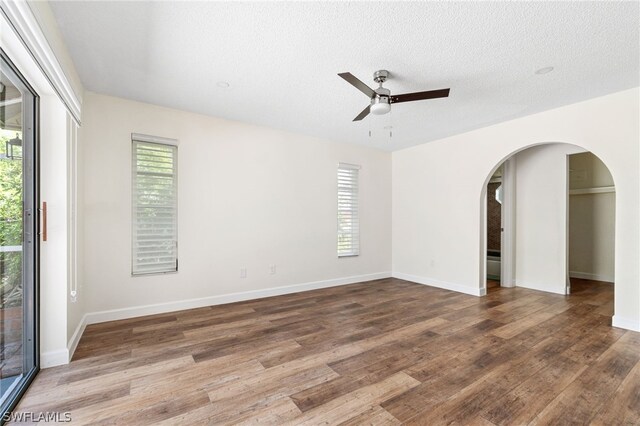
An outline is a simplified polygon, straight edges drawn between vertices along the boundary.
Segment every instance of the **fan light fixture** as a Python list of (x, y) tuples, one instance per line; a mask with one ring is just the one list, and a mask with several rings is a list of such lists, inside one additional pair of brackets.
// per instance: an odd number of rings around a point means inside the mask
[(378, 97), (373, 100), (370, 109), (370, 113), (377, 115), (383, 115), (389, 113), (391, 109), (391, 106), (389, 102), (388, 97)]

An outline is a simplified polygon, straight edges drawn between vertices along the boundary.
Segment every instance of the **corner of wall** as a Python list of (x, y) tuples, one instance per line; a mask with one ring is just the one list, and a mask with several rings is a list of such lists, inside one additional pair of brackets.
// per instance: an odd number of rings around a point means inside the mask
[(40, 354), (40, 368), (42, 369), (54, 367), (62, 365), (68, 364), (69, 360), (69, 353), (68, 349), (44, 352)]
[(623, 318), (618, 315), (614, 315), (612, 319), (612, 326), (615, 327), (624, 329), (637, 332), (640, 332), (640, 320), (636, 319), (635, 320), (626, 318)]
[(85, 313), (81, 319), (73, 334), (69, 340), (67, 347), (67, 359), (65, 364), (71, 361), (80, 340), (83, 334), (87, 324), (87, 314)]

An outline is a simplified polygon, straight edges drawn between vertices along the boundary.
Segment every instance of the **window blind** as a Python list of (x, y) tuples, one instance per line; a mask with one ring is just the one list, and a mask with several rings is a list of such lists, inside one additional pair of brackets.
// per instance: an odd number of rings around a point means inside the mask
[(337, 251), (338, 257), (355, 256), (359, 255), (360, 249), (358, 193), (358, 182), (360, 166), (343, 163), (339, 163), (338, 167), (337, 176), (338, 185), (337, 190), (337, 222), (338, 226), (337, 241)]
[(177, 248), (177, 146), (158, 142), (161, 138), (143, 136), (134, 134), (132, 138), (133, 150), (133, 182), (132, 195), (133, 199), (132, 242), (132, 275), (156, 273), (176, 272), (178, 267)]

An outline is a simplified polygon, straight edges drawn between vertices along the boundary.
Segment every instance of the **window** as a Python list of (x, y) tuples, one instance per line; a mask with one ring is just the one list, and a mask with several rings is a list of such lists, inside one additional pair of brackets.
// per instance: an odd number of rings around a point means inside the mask
[(337, 192), (338, 200), (338, 209), (337, 213), (338, 231), (337, 249), (338, 257), (356, 256), (359, 255), (359, 221), (358, 198), (358, 179), (360, 166), (342, 163), (339, 163), (337, 176), (338, 184)]
[(177, 245), (177, 141), (143, 135), (132, 134), (133, 154), (133, 182), (132, 195), (133, 199), (132, 242), (132, 275), (159, 273), (176, 272), (178, 268)]

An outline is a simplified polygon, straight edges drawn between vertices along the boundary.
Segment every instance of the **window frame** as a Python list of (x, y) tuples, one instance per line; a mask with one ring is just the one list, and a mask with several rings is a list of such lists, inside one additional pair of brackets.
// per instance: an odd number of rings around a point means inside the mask
[[(337, 183), (336, 188), (336, 198), (337, 204), (336, 209), (337, 231), (337, 237), (336, 246), (338, 258), (357, 257), (361, 254), (360, 245), (360, 175), (361, 165), (339, 162), (337, 167), (336, 174)], [(357, 225), (357, 230), (351, 230), (351, 246), (349, 251), (341, 250), (340, 243), (340, 237), (348, 233), (341, 231), (341, 226), (340, 211), (341, 207), (340, 192), (341, 192), (340, 185), (341, 173), (347, 170), (355, 174), (354, 185), (355, 191), (350, 192), (355, 195), (355, 203), (352, 203), (351, 208), (355, 205), (355, 214), (352, 212), (352, 224)]]
[(23, 202), (22, 284), (23, 288), (22, 303), (23, 312), (21, 318), (23, 322), (22, 336), (23, 366), (21, 375), (7, 391), (0, 390), (4, 395), (0, 409), (0, 420), (14, 410), (40, 370), (40, 256), (42, 228), (42, 209), (40, 209), (40, 97), (2, 48), (0, 50), (1, 72), (22, 92), (22, 154), (23, 168), (22, 172), (23, 186), (22, 198)]
[[(175, 274), (179, 271), (179, 254), (178, 204), (178, 140), (136, 133), (131, 133), (131, 146), (132, 152), (131, 163), (132, 167), (131, 200), (132, 204), (131, 209), (131, 277), (137, 277), (155, 275)], [(175, 266), (164, 270), (142, 271), (136, 270), (136, 221), (138, 204), (136, 200), (136, 186), (138, 174), (137, 158), (137, 154), (136, 150), (138, 143), (149, 145), (153, 144), (165, 147), (171, 147), (173, 156), (173, 186), (175, 191), (174, 200), (174, 213), (173, 217), (174, 225), (174, 240)]]

